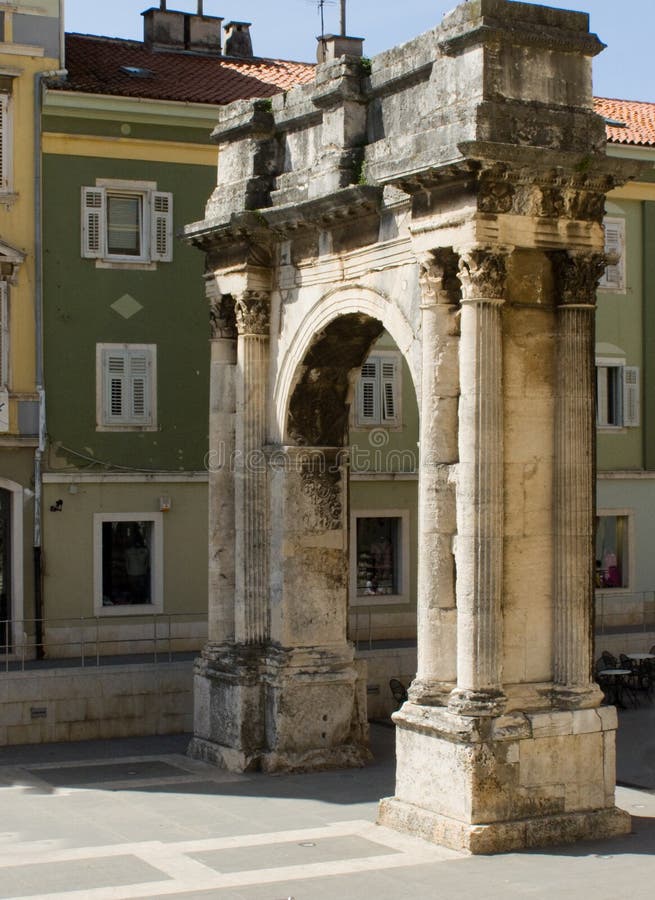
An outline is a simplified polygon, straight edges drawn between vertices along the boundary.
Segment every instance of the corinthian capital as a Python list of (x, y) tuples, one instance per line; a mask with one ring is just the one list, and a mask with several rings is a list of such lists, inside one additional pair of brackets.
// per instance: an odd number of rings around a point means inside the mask
[(441, 248), (420, 255), (418, 259), (419, 267), (419, 282), (421, 287), (422, 301), (422, 306), (432, 306), (438, 304), (453, 305), (459, 303), (460, 291), (460, 283), (458, 277), (458, 258), (451, 248)]
[(596, 301), (596, 292), (599, 280), (607, 263), (604, 254), (597, 252), (576, 254), (560, 253), (554, 255), (554, 268), (557, 280), (561, 305), (575, 305), (594, 306)]
[(246, 291), (237, 298), (235, 307), (237, 328), (240, 335), (268, 335), (269, 331), (270, 309), (270, 301), (268, 292), (252, 291)]
[(228, 294), (221, 294), (218, 289), (215, 280), (211, 279), (206, 281), (206, 295), (209, 302), (210, 329), (212, 338), (235, 339), (237, 335), (234, 302), (232, 296)]
[(484, 300), (502, 300), (505, 295), (505, 291), (509, 251), (497, 248), (492, 250), (484, 249), (474, 249), (461, 254), (459, 261), (459, 277), (462, 287), (462, 298), (469, 301)]

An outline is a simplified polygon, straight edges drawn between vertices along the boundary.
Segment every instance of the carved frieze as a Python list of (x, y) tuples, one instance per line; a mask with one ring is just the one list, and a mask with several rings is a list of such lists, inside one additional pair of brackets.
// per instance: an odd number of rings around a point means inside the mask
[(323, 471), (317, 471), (312, 465), (303, 468), (301, 476), (303, 492), (308, 501), (307, 511), (304, 516), (304, 525), (311, 531), (322, 531), (337, 530), (343, 527), (343, 513), (342, 474), (337, 467), (328, 467)]

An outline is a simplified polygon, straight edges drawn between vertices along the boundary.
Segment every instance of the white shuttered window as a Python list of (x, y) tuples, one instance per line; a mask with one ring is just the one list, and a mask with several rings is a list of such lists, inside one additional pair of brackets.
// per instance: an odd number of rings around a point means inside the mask
[(84, 258), (94, 258), (109, 263), (127, 263), (146, 264), (172, 261), (173, 223), (173, 198), (171, 193), (157, 191), (153, 182), (122, 182), (99, 179), (95, 187), (82, 187), (81, 242), (81, 253)]
[(604, 221), (605, 241), (605, 253), (611, 261), (604, 271), (599, 282), (599, 288), (622, 293), (626, 290), (625, 269), (625, 220), (621, 218), (606, 217)]
[(104, 344), (97, 347), (98, 363), (98, 429), (122, 428), (148, 428), (156, 426), (156, 345), (124, 345)]
[(12, 173), (12, 146), (11, 97), (10, 93), (3, 91), (0, 94), (0, 192), (6, 193), (11, 191), (13, 182)]
[(640, 375), (638, 367), (624, 365), (614, 360), (597, 360), (596, 369), (596, 425), (601, 428), (615, 428), (640, 427)]
[(356, 425), (367, 426), (383, 425), (396, 426), (400, 424), (400, 357), (394, 353), (370, 355), (362, 366), (357, 386), (357, 404)]

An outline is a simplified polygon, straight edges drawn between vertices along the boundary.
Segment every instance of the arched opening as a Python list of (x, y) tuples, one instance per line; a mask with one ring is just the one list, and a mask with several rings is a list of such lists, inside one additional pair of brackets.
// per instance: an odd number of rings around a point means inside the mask
[[(359, 677), (366, 681), (360, 687), (369, 720), (386, 718), (398, 705), (389, 683), (394, 679), (408, 687), (416, 672), (418, 465), (419, 413), (414, 381), (406, 358), (381, 320), (359, 311), (336, 316), (313, 336), (295, 372), (284, 429), (289, 444), (304, 448), (303, 464), (313, 466), (312, 478), (322, 485), (318, 496), (342, 495), (345, 507), (337, 513), (344, 546), (340, 595), (332, 600), (347, 610), (344, 623), (347, 639), (354, 645)], [(311, 560), (305, 556), (304, 580), (312, 580)], [(336, 469), (342, 470), (342, 483), (335, 489)], [(324, 557), (315, 560), (323, 567)]]

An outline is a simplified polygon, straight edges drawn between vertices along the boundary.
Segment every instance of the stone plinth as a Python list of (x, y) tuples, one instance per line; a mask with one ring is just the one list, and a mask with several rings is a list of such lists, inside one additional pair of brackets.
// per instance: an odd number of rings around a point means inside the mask
[(393, 718), (397, 727), (397, 767), (396, 796), (381, 800), (378, 823), (454, 848), (480, 855), (628, 833), (630, 829), (630, 816), (614, 806), (616, 712), (611, 708), (544, 713), (516, 713), (494, 719), (460, 717), (440, 708), (421, 707), (408, 703)]
[(361, 766), (372, 758), (368, 749), (368, 726), (366, 721), (365, 668), (354, 662), (351, 649), (342, 654), (329, 647), (285, 651), (275, 647), (255, 648), (251, 647), (207, 647), (195, 667), (195, 698), (194, 735), (188, 751), (191, 756), (237, 772), (259, 769), (270, 772)]

